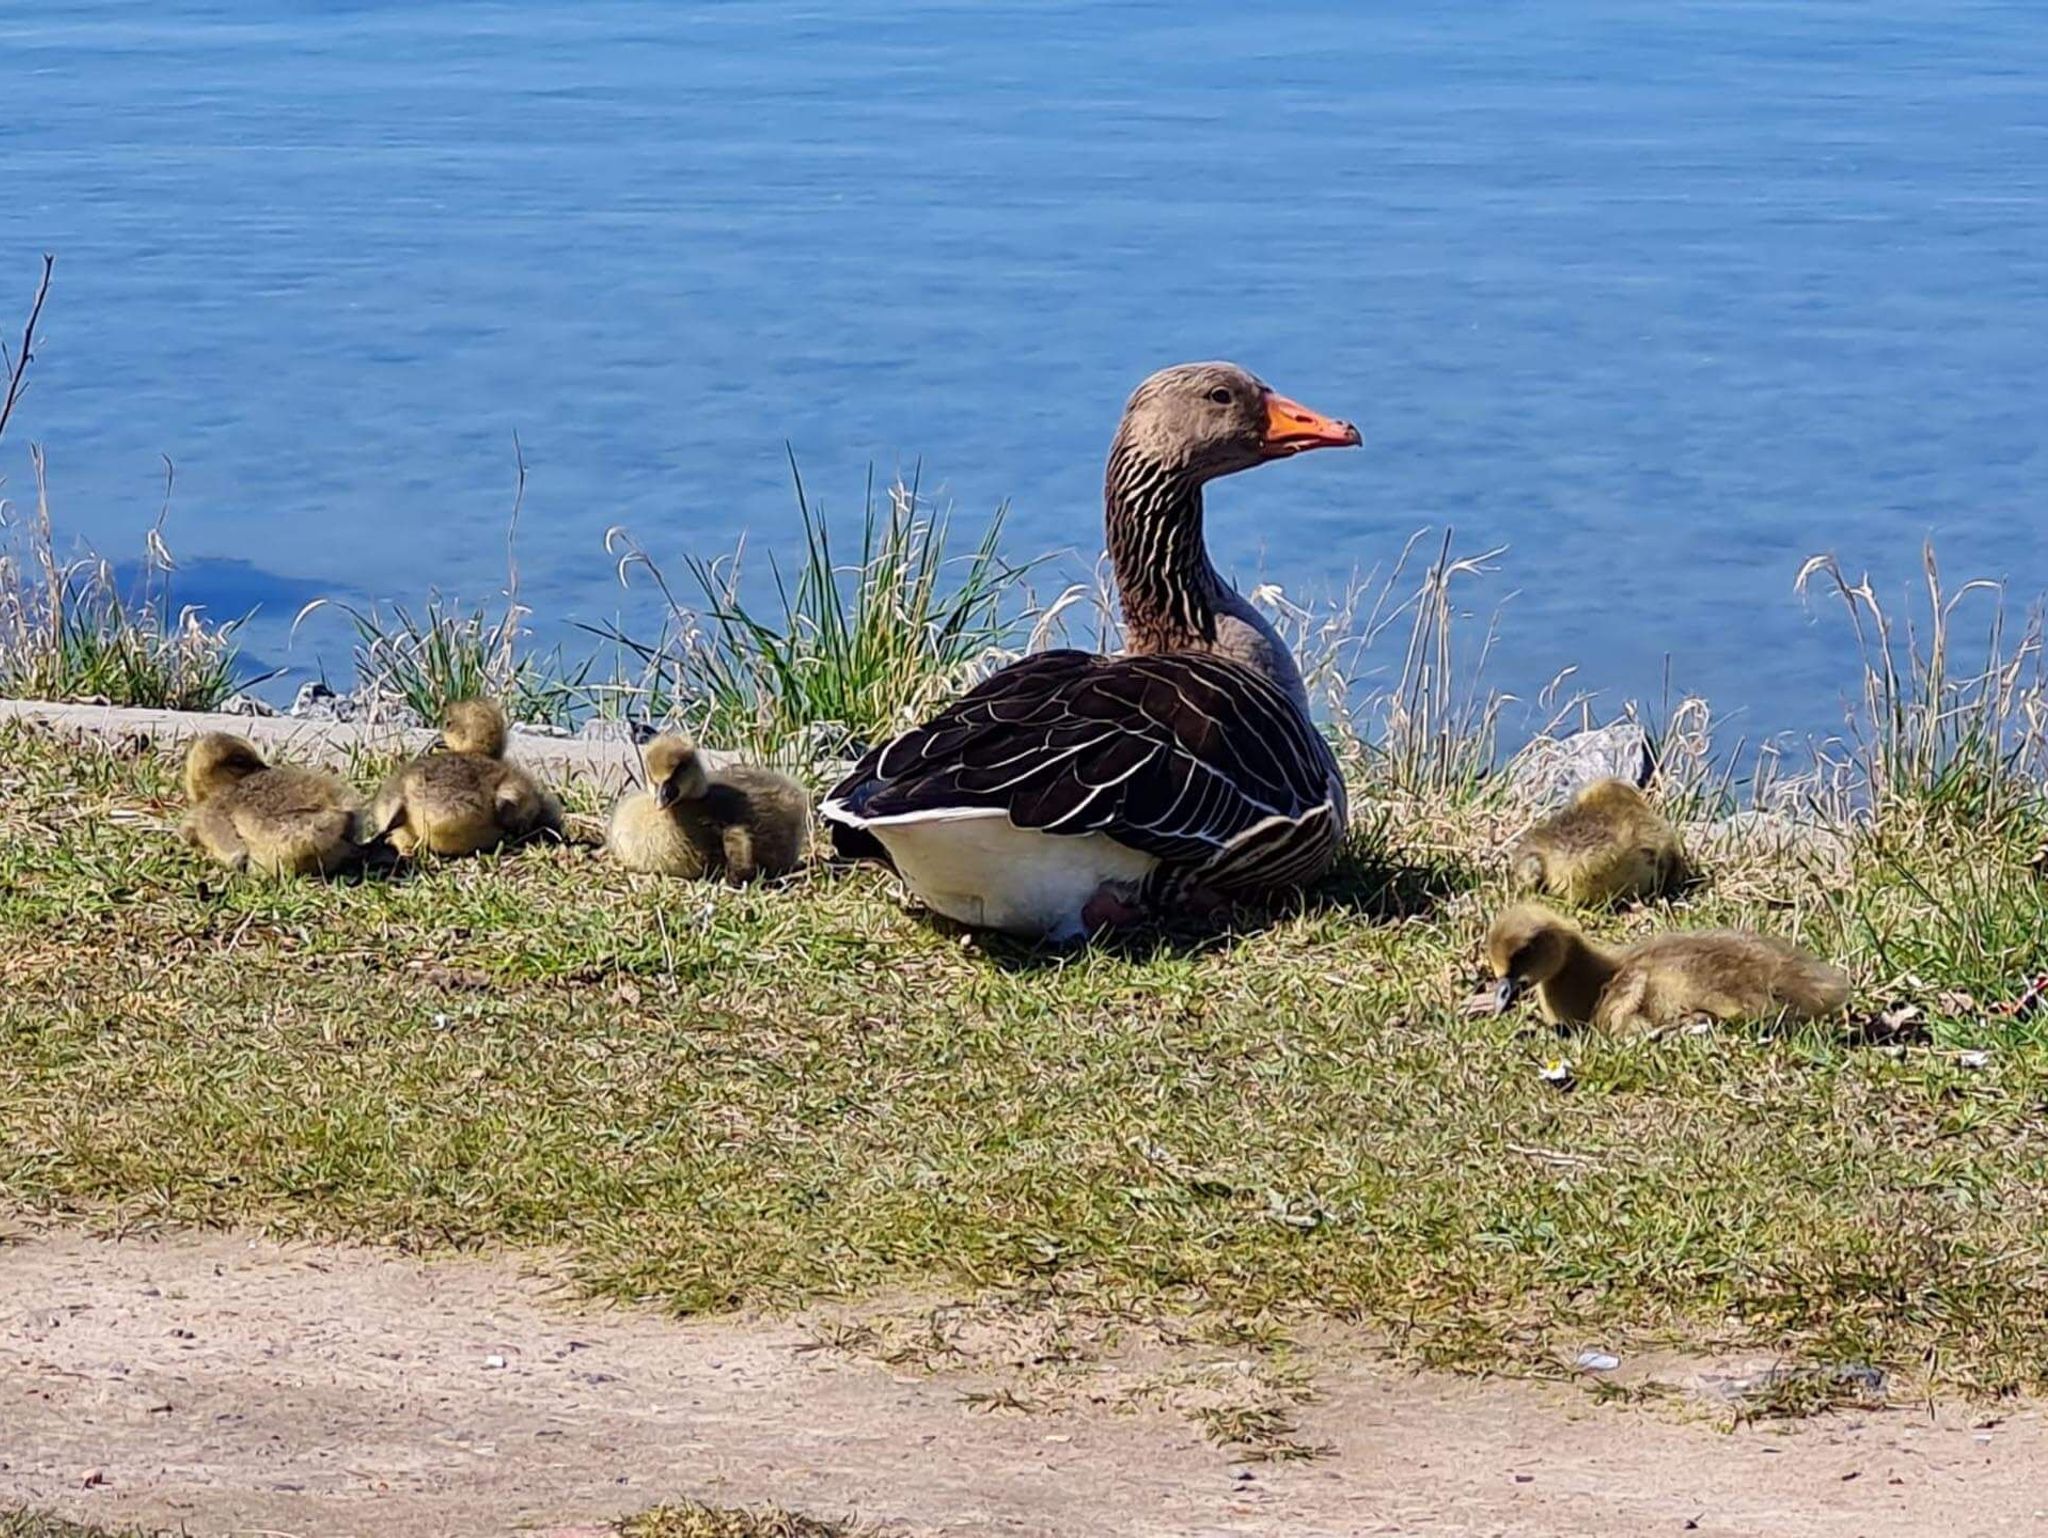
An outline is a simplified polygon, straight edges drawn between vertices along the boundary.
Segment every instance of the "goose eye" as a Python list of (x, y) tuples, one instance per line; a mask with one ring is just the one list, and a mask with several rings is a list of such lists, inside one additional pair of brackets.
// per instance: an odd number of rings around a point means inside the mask
[(1219, 386), (1210, 390), (1207, 398), (1219, 405), (1230, 405), (1234, 399), (1229, 388)]

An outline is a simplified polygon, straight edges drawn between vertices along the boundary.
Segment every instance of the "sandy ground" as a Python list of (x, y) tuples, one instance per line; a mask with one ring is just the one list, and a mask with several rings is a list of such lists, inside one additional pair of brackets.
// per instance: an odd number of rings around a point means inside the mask
[[(994, 1385), (986, 1364), (932, 1373), (823, 1349), (804, 1320), (675, 1323), (650, 1314), (576, 1306), (506, 1261), (418, 1262), (377, 1253), (209, 1236), (111, 1242), (57, 1231), (0, 1247), (0, 1504), (24, 1503), (79, 1518), (183, 1525), (195, 1534), (380, 1535), (558, 1533), (686, 1495), (720, 1504), (768, 1502), (916, 1534), (1205, 1535), (1748, 1535), (1879, 1538), (2048, 1532), (2048, 1425), (2037, 1410), (1831, 1415), (1794, 1427), (1721, 1432), (1700, 1417), (1599, 1405), (1575, 1387), (1419, 1378), (1338, 1351), (1317, 1373), (1322, 1399), (1300, 1411), (1301, 1437), (1333, 1449), (1314, 1461), (1244, 1465), (1201, 1438), (1188, 1416), (1116, 1379), (1162, 1367), (1106, 1358), (1087, 1367), (1089, 1388), (1035, 1414), (976, 1406), (969, 1394)], [(1195, 1350), (1181, 1368), (1228, 1376), (1234, 1364)]]

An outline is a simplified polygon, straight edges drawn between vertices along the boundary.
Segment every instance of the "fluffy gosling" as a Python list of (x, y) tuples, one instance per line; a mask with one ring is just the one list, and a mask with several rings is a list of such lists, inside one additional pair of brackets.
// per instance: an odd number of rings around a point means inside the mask
[(439, 739), (429, 750), (397, 771), (379, 791), (370, 813), (373, 827), (401, 856), (427, 852), (450, 857), (483, 852), (561, 826), (561, 805), (527, 770), (504, 760), (508, 729), (503, 709), (493, 701), (470, 698), (448, 707)]
[(811, 804), (807, 791), (790, 777), (758, 766), (738, 765), (710, 772), (689, 737), (667, 733), (647, 745), (644, 755), (650, 789), (626, 793), (615, 805), (606, 842), (616, 862), (631, 870), (691, 878), (721, 875), (734, 883), (784, 874), (803, 863), (810, 834)]
[(1655, 896), (1675, 886), (1685, 875), (1685, 861), (1677, 833), (1634, 784), (1618, 779), (1603, 779), (1581, 788), (1565, 808), (1532, 826), (1510, 846), (1509, 858), (1518, 889), (1542, 892), (1578, 906), (1605, 905), (1631, 898)]
[(1504, 1009), (1525, 988), (1535, 986), (1543, 1016), (1553, 1024), (1639, 1030), (1664, 1028), (1701, 1015), (1725, 1022), (1816, 1018), (1842, 1009), (1851, 986), (1846, 973), (1781, 938), (1730, 930), (1676, 932), (1653, 936), (1618, 951), (1589, 940), (1569, 919), (1534, 904), (1510, 908), (1495, 919), (1487, 937), (1488, 962), (1499, 983), (1495, 1004)]
[(362, 804), (355, 791), (334, 775), (319, 770), (287, 766), (270, 766), (245, 738), (215, 731), (198, 737), (188, 750), (183, 769), (183, 787), (191, 809), (181, 829), (184, 839), (227, 868), (276, 875), (331, 875), (355, 865), (363, 856)]

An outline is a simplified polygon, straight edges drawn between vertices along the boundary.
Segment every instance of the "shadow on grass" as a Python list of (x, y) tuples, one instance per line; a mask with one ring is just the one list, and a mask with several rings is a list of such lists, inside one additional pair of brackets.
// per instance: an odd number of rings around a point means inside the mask
[(1346, 842), (1329, 874), (1297, 898), (1296, 911), (1345, 913), (1373, 923), (1388, 923), (1431, 916), (1455, 897), (1480, 885), (1480, 873), (1465, 860), (1433, 852), (1420, 855), (1397, 847), (1378, 835), (1355, 833)]
[(1309, 888), (1262, 903), (1240, 903), (1211, 917), (1177, 916), (1099, 935), (1060, 946), (974, 931), (928, 914), (924, 920), (945, 933), (970, 936), (984, 958), (1005, 971), (1032, 971), (1067, 964), (1084, 951), (1143, 965), (1166, 957), (1189, 958), (1222, 953), (1276, 925), (1298, 917), (1341, 917), (1376, 926), (1431, 915), (1457, 894), (1478, 885), (1478, 873), (1463, 862), (1431, 857), (1419, 862), (1374, 838), (1355, 834), (1346, 843), (1330, 872)]

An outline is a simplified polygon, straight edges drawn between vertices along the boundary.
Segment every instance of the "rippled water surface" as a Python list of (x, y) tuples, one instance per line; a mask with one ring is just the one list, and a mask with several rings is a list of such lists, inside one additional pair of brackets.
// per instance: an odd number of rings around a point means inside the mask
[(1010, 551), (1097, 549), (1100, 459), (1123, 395), (1151, 367), (1189, 357), (1234, 356), (1294, 396), (1362, 423), (1368, 445), (1242, 476), (1213, 497), (1212, 536), (1227, 568), (1315, 592), (1388, 558), (1417, 526), (1454, 524), (1461, 547), (1510, 546), (1478, 605), (1506, 599), (1499, 679), (1527, 691), (1570, 664), (1608, 699), (1659, 692), (1665, 668), (1758, 732), (1831, 726), (1847, 676), (1841, 627), (1791, 596), (1801, 557), (1828, 548), (1898, 584), (1932, 532), (1950, 570), (2041, 588), (2048, 541), (2048, 12), (2027, 3), (1482, 4), (1436, 8), (1208, 3), (378, 3), (283, 5), (68, 2), (0, 5), (0, 294), (25, 300), (42, 249), (61, 261), (36, 385), (0, 457), (18, 498), (30, 436), (47, 444), (58, 517), (115, 554), (134, 550), (159, 501), (162, 455), (178, 465), (170, 536), (201, 596), (238, 609), (267, 598), (255, 649), (304, 669), (345, 655), (332, 630), (286, 642), (283, 623), (310, 592), (416, 599), (430, 585), (481, 597), (501, 581), (516, 429), (532, 470), (520, 543), (526, 597), (551, 627), (637, 609), (602, 548), (616, 523), (671, 558), (752, 536), (785, 549), (793, 525), (783, 442), (829, 510), (854, 512), (867, 465), (923, 464), (968, 515), (1011, 500)]

